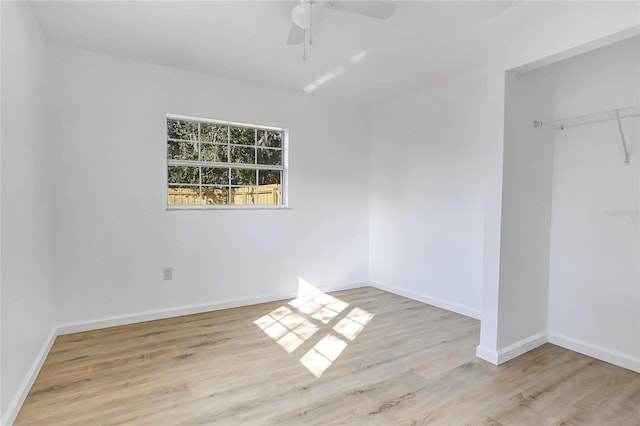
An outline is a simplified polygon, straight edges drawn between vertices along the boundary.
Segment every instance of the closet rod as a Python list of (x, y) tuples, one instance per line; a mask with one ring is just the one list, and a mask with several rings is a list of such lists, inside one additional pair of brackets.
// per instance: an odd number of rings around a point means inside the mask
[(568, 127), (576, 126), (593, 123), (616, 120), (619, 129), (621, 141), (625, 156), (624, 161), (625, 166), (630, 164), (630, 156), (622, 126), (621, 119), (638, 116), (640, 115), (640, 106), (636, 105), (631, 107), (616, 109), (599, 113), (585, 115), (547, 122), (537, 121), (532, 122), (535, 128), (546, 126), (557, 128), (563, 130)]
[(618, 114), (620, 118), (625, 118), (634, 117), (640, 115), (640, 105), (634, 106), (590, 114), (572, 117), (559, 120), (549, 121), (534, 121), (533, 124), (535, 128), (544, 127), (552, 127), (562, 129), (575, 126), (613, 120), (617, 120)]

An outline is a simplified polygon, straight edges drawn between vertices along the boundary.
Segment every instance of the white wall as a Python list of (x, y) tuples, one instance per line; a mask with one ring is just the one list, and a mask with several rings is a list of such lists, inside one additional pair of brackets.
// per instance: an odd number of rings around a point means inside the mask
[(484, 112), (487, 94), (485, 69), (478, 68), (455, 76), (439, 84), (377, 107), (372, 112), (371, 152), (370, 279), (380, 287), (477, 318), (480, 312), (482, 267), (483, 178), (484, 166), (482, 160), (487, 141), (476, 136), (485, 132)]
[[(638, 4), (633, 2), (522, 2), (491, 19), (496, 36), (487, 40), (490, 52), (486, 65), (433, 84), (429, 88), (374, 107), (372, 115), (370, 242), (370, 278), (376, 285), (425, 302), (482, 318), (481, 342), (477, 354), (488, 360), (498, 363), (498, 352), (522, 338), (528, 338), (544, 329), (546, 304), (535, 307), (536, 320), (511, 327), (498, 319), (504, 309), (511, 309), (510, 300), (525, 300), (528, 294), (519, 285), (501, 292), (501, 260), (503, 192), (503, 152), (505, 140), (505, 74), (510, 69), (572, 56), (599, 45), (610, 43), (639, 32)], [(543, 266), (543, 272), (531, 279), (542, 289), (545, 256), (535, 260)], [(396, 156), (399, 146), (407, 150), (406, 156)], [(512, 200), (511, 207), (518, 209), (517, 201)], [(533, 245), (544, 246), (544, 238)], [(515, 315), (513, 310), (505, 318)]]
[[(622, 119), (626, 140), (631, 152), (631, 166), (623, 165), (624, 156), (618, 128), (615, 121), (585, 125), (551, 132), (555, 138), (554, 151), (553, 209), (551, 235), (551, 272), (549, 284), (549, 332), (551, 341), (631, 367), (640, 368), (640, 332), (639, 217), (640, 139), (638, 131), (640, 118)], [(550, 66), (556, 77), (555, 115), (560, 118), (586, 114), (640, 104), (640, 43), (637, 37)]]
[[(546, 342), (548, 285), (549, 271), (549, 246), (551, 215), (551, 198), (553, 167), (553, 139), (550, 133), (538, 130), (532, 124), (534, 118), (551, 113), (553, 82), (544, 72), (536, 72), (519, 75), (508, 74), (506, 81), (504, 149), (500, 274), (499, 325), (498, 345), (502, 349), (516, 344), (526, 350)], [(516, 351), (504, 358), (517, 355)]]
[(47, 65), (45, 40), (26, 3), (2, 2), (2, 100), (1, 193), (2, 197), (1, 238), (1, 298), (2, 396), (0, 404), (3, 423), (7, 421), (7, 416), (19, 401), (24, 380), (55, 325), (52, 254), (51, 193), (51, 157), (48, 113), (46, 102), (46, 81)]
[[(240, 304), (266, 298), (284, 297), (297, 291), (298, 276), (321, 288), (338, 288), (368, 281), (368, 124), (365, 113), (346, 105), (314, 101), (306, 95), (58, 46), (51, 47), (55, 157), (54, 183), (55, 259), (56, 297), (60, 323), (66, 324), (194, 305), (236, 301)], [(236, 210), (166, 211), (165, 115), (169, 113), (289, 128), (290, 132), (289, 210)], [(162, 281), (162, 266), (174, 267), (174, 280)]]
[[(505, 71), (517, 68), (521, 70), (530, 69), (579, 54), (594, 48), (615, 42), (639, 33), (640, 29), (639, 3), (635, 2), (523, 2), (496, 17), (492, 23), (498, 48), (494, 49), (487, 67), (488, 71), (487, 84), (489, 88), (485, 114), (487, 118), (487, 133), (478, 136), (490, 140), (484, 160), (486, 173), (484, 177), (485, 189), (482, 308), (481, 340), (477, 350), (477, 355), (493, 363), (499, 363), (501, 352), (508, 348), (498, 342), (510, 341), (500, 336), (500, 280), (502, 209), (503, 160), (505, 113)], [(500, 36), (505, 31), (513, 36), (506, 38)]]
[[(372, 279), (409, 295), (474, 315), (482, 308), (482, 356), (495, 361), (500, 345), (511, 340), (499, 335), (501, 226), (505, 70), (568, 55), (639, 29), (637, 2), (524, 2), (505, 11), (491, 23), (496, 28), (495, 53), (486, 67), (455, 76), (419, 93), (376, 108), (372, 117), (388, 112), (390, 120), (371, 125), (381, 134), (417, 137), (405, 143), (415, 149), (417, 159), (393, 160), (393, 168), (371, 172), (371, 258), (368, 253), (368, 181), (369, 129), (366, 114), (348, 106), (317, 102), (299, 94), (60, 47), (51, 48), (51, 133), (32, 123), (42, 115), (43, 41), (25, 6), (2, 3), (2, 206), (2, 409), (15, 393), (54, 319), (51, 282), (51, 232), (47, 204), (52, 203), (55, 293), (62, 325), (196, 304), (276, 296), (295, 291), (298, 275), (319, 286), (341, 286)], [(287, 127), (291, 130), (290, 211), (212, 211), (182, 212), (165, 210), (164, 117), (167, 112)], [(408, 181), (408, 190), (397, 195), (384, 179), (401, 171), (411, 179), (427, 174), (430, 186), (425, 193), (447, 207), (442, 210), (410, 195), (420, 184)], [(371, 168), (382, 166), (389, 146), (375, 133), (372, 137)], [(421, 108), (438, 115), (442, 104), (445, 108), (439, 119), (428, 121), (423, 137), (415, 121), (426, 120)], [(439, 249), (463, 259), (468, 270), (442, 259)], [(48, 176), (54, 199), (35, 196)], [(174, 281), (161, 281), (161, 266), (174, 266)], [(28, 159), (20, 170), (29, 170), (18, 183), (14, 159)], [(52, 171), (42, 155), (48, 145), (54, 145)], [(422, 214), (449, 232), (425, 224)], [(228, 252), (214, 251), (220, 240), (226, 242)], [(514, 37), (499, 37), (505, 26)], [(450, 179), (451, 188), (465, 196), (444, 190)], [(447, 160), (456, 174), (437, 160)], [(417, 274), (395, 278), (406, 270)], [(337, 161), (334, 152), (346, 152)]]

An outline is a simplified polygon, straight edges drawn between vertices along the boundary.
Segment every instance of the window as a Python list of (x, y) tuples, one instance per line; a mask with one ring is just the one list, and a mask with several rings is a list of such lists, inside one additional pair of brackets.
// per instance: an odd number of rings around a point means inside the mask
[(286, 168), (286, 152), (287, 132), (283, 129), (179, 116), (167, 115), (167, 172), (168, 206), (184, 206), (188, 207), (207, 206), (211, 207), (220, 206), (284, 206), (286, 199), (284, 188)]

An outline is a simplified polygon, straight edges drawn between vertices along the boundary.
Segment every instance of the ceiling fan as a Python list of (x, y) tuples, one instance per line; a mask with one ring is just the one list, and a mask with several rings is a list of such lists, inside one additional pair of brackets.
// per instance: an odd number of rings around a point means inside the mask
[[(391, 17), (395, 9), (395, 4), (393, 1), (373, 0), (331, 0), (327, 1), (313, 0), (300, 0), (299, 4), (294, 7), (291, 13), (292, 21), (287, 42), (288, 45), (295, 45), (304, 43), (306, 51), (306, 42), (308, 37), (309, 44), (312, 45), (312, 27), (315, 19), (319, 17), (316, 8), (324, 6), (328, 9), (348, 13), (382, 19), (387, 19)], [(306, 52), (302, 57), (306, 59)]]

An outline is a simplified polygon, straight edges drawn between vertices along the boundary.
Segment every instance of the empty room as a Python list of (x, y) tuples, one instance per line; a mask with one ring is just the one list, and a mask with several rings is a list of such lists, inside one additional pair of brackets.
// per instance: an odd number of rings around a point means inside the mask
[(238, 0), (232, 1), (0, 1), (0, 134), (0, 420), (3, 425), (599, 425), (640, 425), (640, 3), (636, 1), (491, 1)]

